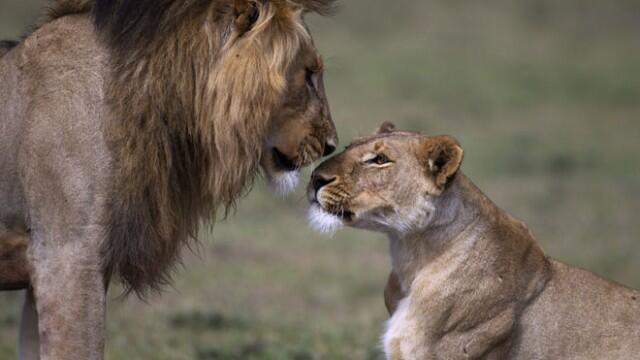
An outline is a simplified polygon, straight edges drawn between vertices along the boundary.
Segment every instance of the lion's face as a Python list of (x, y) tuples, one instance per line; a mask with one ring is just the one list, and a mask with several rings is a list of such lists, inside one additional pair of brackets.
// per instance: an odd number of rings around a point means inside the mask
[(337, 136), (335, 127), (332, 120), (323, 82), (323, 61), (311, 42), (303, 46), (295, 60), (290, 67), (286, 77), (287, 85), (282, 105), (275, 114), (267, 139), (266, 147), (263, 151), (261, 165), (269, 180), (279, 192), (285, 193), (291, 190), (297, 184), (297, 173), (299, 169), (308, 165), (320, 158), (329, 155), (334, 151), (337, 144)]
[(410, 230), (427, 226), (438, 205), (437, 199), (458, 169), (462, 160), (462, 150), (454, 139), (446, 136), (430, 137), (408, 132), (392, 131), (388, 126), (383, 126), (382, 130), (376, 135), (358, 140), (351, 145), (343, 152), (322, 163), (313, 173), (308, 189), (308, 196), (311, 203), (310, 216), (311, 225), (322, 231), (332, 230), (343, 224), (354, 227), (390, 233), (404, 233)]

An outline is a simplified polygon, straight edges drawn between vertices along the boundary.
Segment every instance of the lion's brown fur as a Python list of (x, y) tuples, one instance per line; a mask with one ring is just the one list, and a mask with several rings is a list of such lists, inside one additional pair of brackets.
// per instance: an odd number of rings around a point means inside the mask
[(309, 10), (323, 12), (330, 8), (332, 1), (252, 1), (259, 15), (250, 29), (234, 24), (238, 15), (233, 0), (172, 0), (108, 1), (58, 0), (53, 3), (49, 17), (54, 18), (91, 9), (100, 35), (110, 50), (111, 75), (106, 91), (112, 118), (104, 130), (115, 157), (116, 171), (113, 177), (113, 193), (118, 195), (112, 201), (107, 221), (109, 228), (108, 240), (103, 247), (106, 274), (119, 275), (127, 289), (143, 295), (148, 288), (156, 289), (167, 283), (170, 270), (179, 258), (180, 247), (196, 236), (199, 223), (215, 214), (222, 207), (227, 212), (239, 196), (246, 192), (258, 167), (270, 120), (281, 103), (286, 87), (287, 70), (302, 45), (310, 44), (311, 39), (302, 21), (302, 12)]
[(121, 279), (126, 290), (142, 296), (166, 283), (183, 246), (197, 234), (199, 222), (233, 208), (234, 201), (246, 191), (260, 171), (276, 192), (294, 189), (298, 170), (336, 149), (337, 137), (324, 88), (321, 58), (304, 24), (305, 2), (260, 0), (60, 0), (51, 3), (49, 18), (19, 43), (2, 43), (1, 48), (13, 48), (0, 59), (0, 201), (0, 289), (28, 288), (21, 324), (20, 354), (47, 359), (102, 359), (107, 291), (111, 279)]

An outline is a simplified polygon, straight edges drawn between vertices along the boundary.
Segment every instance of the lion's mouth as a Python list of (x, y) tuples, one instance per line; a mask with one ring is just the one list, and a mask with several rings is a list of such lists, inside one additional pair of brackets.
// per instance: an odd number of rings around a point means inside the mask
[(287, 172), (294, 171), (298, 169), (298, 167), (294, 161), (290, 159), (275, 147), (272, 150), (272, 156), (275, 166), (281, 170)]

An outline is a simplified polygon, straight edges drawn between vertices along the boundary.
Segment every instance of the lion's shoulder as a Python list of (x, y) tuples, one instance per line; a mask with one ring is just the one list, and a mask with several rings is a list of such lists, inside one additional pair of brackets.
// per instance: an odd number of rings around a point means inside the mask
[[(54, 85), (59, 88), (62, 81), (77, 82), (79, 77), (89, 74), (93, 76), (99, 75), (106, 64), (105, 48), (99, 43), (91, 18), (85, 15), (59, 18), (44, 24), (28, 36), (22, 43), (21, 60), (23, 72), (36, 80), (50, 79), (50, 83), (42, 84), (38, 88)], [(87, 82), (85, 86), (95, 87), (95, 82)], [(68, 68), (74, 68), (73, 72), (62, 71)]]

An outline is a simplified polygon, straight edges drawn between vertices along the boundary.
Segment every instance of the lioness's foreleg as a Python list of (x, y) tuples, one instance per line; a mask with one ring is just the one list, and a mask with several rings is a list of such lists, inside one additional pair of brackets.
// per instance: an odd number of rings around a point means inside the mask
[[(504, 359), (509, 349), (511, 337), (512, 337), (516, 319), (515, 311), (513, 306), (508, 306), (499, 313), (494, 316), (479, 323), (472, 325), (472, 329), (462, 328), (452, 332), (442, 339), (439, 345), (443, 353), (447, 353), (448, 359)], [(483, 311), (489, 311), (486, 309), (480, 309)]]
[(105, 307), (106, 290), (99, 255), (94, 246), (86, 247), (79, 241), (70, 241), (65, 244), (53, 245), (54, 241), (35, 240), (36, 244), (52, 244), (48, 246), (35, 246), (33, 250), (33, 273), (32, 280), (38, 317), (40, 348), (40, 359), (45, 360), (90, 360), (103, 359)]
[(38, 328), (38, 318), (35, 305), (34, 297), (32, 289), (28, 289), (26, 292), (21, 318), (18, 352), (18, 358), (21, 360), (38, 360), (39, 358), (40, 350)]
[(392, 271), (389, 276), (384, 291), (384, 295), (385, 305), (388, 312), (390, 316), (394, 314), (400, 301), (405, 295), (402, 290), (400, 282), (395, 272)]

